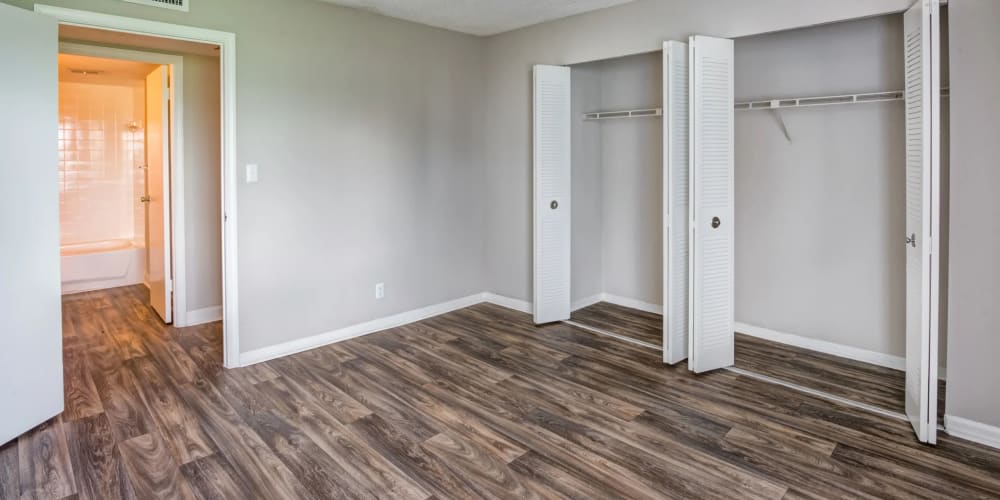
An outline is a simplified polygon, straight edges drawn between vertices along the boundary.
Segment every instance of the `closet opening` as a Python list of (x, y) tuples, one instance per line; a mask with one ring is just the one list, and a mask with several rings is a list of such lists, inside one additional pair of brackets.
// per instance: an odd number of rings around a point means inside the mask
[[(904, 14), (897, 14), (735, 39), (735, 204), (736, 208), (735, 273), (735, 368), (751, 374), (825, 393), (903, 418), (906, 412), (907, 324), (907, 241), (907, 195), (914, 187), (907, 174), (908, 155), (913, 154), (907, 131), (907, 41), (904, 36)], [(947, 283), (948, 98), (944, 91), (941, 102), (941, 192), (940, 283)], [(938, 423), (944, 415), (947, 289), (942, 285), (939, 325)], [(941, 87), (947, 89), (947, 12), (941, 9)]]
[[(681, 363), (696, 373), (722, 368), (912, 422), (919, 440), (933, 444), (943, 410), (947, 331), (948, 145), (947, 10), (930, 0), (897, 14), (744, 37), (734, 40), (695, 35), (685, 42), (665, 41), (663, 51), (561, 67), (535, 66), (535, 323), (558, 321), (662, 351), (664, 364)], [(553, 267), (561, 255), (570, 269)]]
[(663, 266), (662, 261), (662, 159), (663, 149), (662, 92), (662, 54), (657, 52), (571, 65), (572, 197), (572, 228), (571, 259), (572, 287), (571, 322), (651, 348), (660, 349), (662, 345)]

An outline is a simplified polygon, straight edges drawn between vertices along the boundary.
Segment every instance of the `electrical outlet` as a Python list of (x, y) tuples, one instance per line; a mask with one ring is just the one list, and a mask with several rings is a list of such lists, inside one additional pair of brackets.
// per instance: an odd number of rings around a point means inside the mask
[(380, 299), (384, 298), (385, 292), (385, 290), (384, 283), (377, 283), (375, 286), (375, 297), (376, 299)]

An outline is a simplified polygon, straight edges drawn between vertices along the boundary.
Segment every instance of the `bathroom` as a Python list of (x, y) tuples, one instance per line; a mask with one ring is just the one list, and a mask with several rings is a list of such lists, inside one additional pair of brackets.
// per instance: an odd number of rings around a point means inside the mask
[(169, 244), (167, 216), (163, 204), (164, 166), (169, 166), (169, 145), (163, 130), (169, 130), (168, 90), (161, 90), (167, 80), (169, 67), (159, 65), (62, 53), (59, 58), (59, 166), (61, 275), (63, 294), (67, 294), (142, 284), (148, 286), (164, 274), (164, 247)]

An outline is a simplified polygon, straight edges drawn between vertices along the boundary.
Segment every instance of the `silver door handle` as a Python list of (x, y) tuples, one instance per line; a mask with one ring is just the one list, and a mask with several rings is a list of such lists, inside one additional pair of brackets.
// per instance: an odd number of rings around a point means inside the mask
[(911, 233), (911, 235), (910, 236), (906, 238), (906, 244), (911, 246), (915, 248), (916, 246), (916, 237), (915, 233)]

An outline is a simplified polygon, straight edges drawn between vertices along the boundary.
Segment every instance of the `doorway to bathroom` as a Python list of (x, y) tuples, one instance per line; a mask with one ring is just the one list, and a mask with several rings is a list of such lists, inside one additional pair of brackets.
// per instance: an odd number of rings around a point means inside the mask
[(174, 308), (172, 250), (171, 170), (177, 125), (173, 92), (177, 73), (182, 71), (182, 58), (74, 44), (61, 44), (59, 59), (59, 153), (60, 233), (62, 293), (68, 294), (139, 285), (145, 285), (149, 303), (164, 324), (174, 323)]

